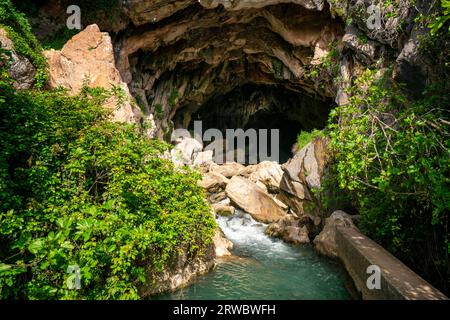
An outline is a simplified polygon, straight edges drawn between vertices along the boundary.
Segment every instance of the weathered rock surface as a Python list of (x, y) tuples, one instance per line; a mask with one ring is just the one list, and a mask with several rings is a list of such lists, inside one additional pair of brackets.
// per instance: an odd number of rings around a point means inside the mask
[(200, 166), (208, 164), (211, 164), (213, 161), (213, 151), (202, 151), (204, 152), (199, 152), (195, 157), (193, 164), (195, 166)]
[(249, 180), (255, 183), (260, 182), (264, 184), (267, 188), (269, 192), (274, 193), (278, 193), (280, 189), (280, 184), (283, 175), (283, 171), (278, 163), (269, 161), (264, 161), (256, 165), (256, 170), (249, 175)]
[[(225, 192), (226, 191), (218, 191), (220, 192), (215, 192), (209, 193), (208, 199), (209, 203), (213, 204), (220, 203), (227, 200), (227, 196)], [(222, 188), (221, 190), (223, 190)]]
[(235, 176), (231, 179), (226, 188), (226, 194), (232, 201), (234, 203), (243, 210), (248, 213), (257, 221), (265, 223), (270, 223), (275, 222), (284, 217), (286, 214), (269, 195), (262, 190), (255, 184), (244, 178)]
[[(192, 258), (188, 258), (187, 253), (181, 253), (173, 262), (170, 268), (166, 268), (162, 273), (155, 273), (153, 269), (148, 270), (147, 279), (146, 283), (140, 286), (139, 291), (140, 296), (143, 298), (169, 291), (173, 291), (179, 288), (187, 285), (199, 275), (203, 274), (209, 271), (214, 267), (216, 251), (215, 243), (213, 243), (207, 247), (204, 255)], [(219, 253), (225, 254), (224, 247), (222, 247), (222, 243), (217, 243), (221, 249), (218, 249)]]
[[(325, 171), (329, 156), (327, 152), (328, 138), (316, 138), (315, 140), (307, 145), (302, 149), (289, 161), (282, 167), (286, 175), (284, 178), (292, 180), (307, 186), (311, 189), (316, 189), (321, 187), (321, 180)], [(297, 196), (301, 199), (306, 197), (301, 189), (299, 195)], [(289, 192), (291, 190), (284, 190)]]
[(214, 172), (211, 172), (204, 174), (202, 180), (200, 180), (197, 184), (206, 190), (211, 193), (217, 193), (224, 189), (229, 182), (229, 179), (228, 179), (219, 173)]
[[(408, 0), (400, 0), (393, 4), (381, 7), (381, 27), (369, 28), (367, 9), (374, 2), (369, 0), (346, 1), (304, 0), (177, 0), (134, 0), (119, 2), (113, 24), (108, 23), (104, 11), (96, 17), (104, 30), (115, 32), (114, 45), (118, 70), (147, 116), (155, 121), (151, 133), (161, 138), (166, 137), (174, 127), (187, 128), (194, 114), (213, 97), (227, 94), (250, 83), (260, 86), (273, 86), (299, 95), (298, 101), (309, 95), (320, 97), (328, 106), (333, 98), (341, 105), (348, 101), (344, 90), (357, 75), (361, 65), (395, 60), (397, 54), (397, 74), (399, 79), (407, 80), (421, 88), (424, 83), (425, 69), (417, 54), (417, 33), (411, 25), (416, 12)], [(48, 13), (35, 22), (35, 30), (56, 32), (64, 21), (66, 7), (60, 2), (43, 1), (38, 11)], [(308, 75), (310, 67), (319, 65), (321, 60), (333, 50), (344, 52), (338, 62), (340, 69), (339, 74), (326, 78), (323, 73), (315, 79)], [(246, 109), (242, 119), (257, 113), (262, 103), (245, 102), (240, 107)], [(295, 105), (293, 114), (302, 115), (304, 102)], [(422, 12), (428, 12), (420, 7), (430, 8), (430, 1), (421, 1), (417, 5)], [(308, 110), (323, 107), (309, 101)], [(298, 119), (314, 119), (314, 111)], [(393, 56), (380, 56), (392, 49)], [(72, 72), (69, 67), (70, 75), (78, 75), (84, 72)], [(342, 21), (352, 21), (347, 28)], [(294, 108), (290, 106), (281, 112), (288, 112)], [(274, 95), (267, 95), (264, 99), (271, 100)], [(130, 113), (126, 112), (119, 117), (126, 118)], [(48, 24), (49, 20), (56, 21), (56, 25)], [(333, 43), (339, 44), (331, 49)]]
[(266, 230), (266, 234), (272, 237), (281, 238), (283, 241), (297, 245), (306, 244), (310, 244), (309, 233), (307, 226), (303, 224), (301, 220), (290, 215), (281, 219), (277, 222), (270, 224)]
[(361, 31), (354, 26), (351, 25), (346, 27), (345, 33), (342, 39), (343, 43), (348, 47), (352, 49), (357, 55), (360, 60), (368, 63), (369, 64), (375, 61), (376, 57), (376, 43), (372, 40), (368, 39), (366, 35)]
[[(189, 165), (193, 165), (193, 164), (198, 156), (203, 150), (203, 146), (200, 142), (195, 139), (186, 137), (181, 139), (171, 151), (172, 161), (176, 166)], [(200, 157), (206, 157), (203, 153)], [(201, 162), (201, 164), (205, 162)]]
[[(116, 40), (117, 64), (123, 78), (132, 88), (134, 95), (139, 96), (147, 113), (158, 114), (157, 129), (159, 137), (164, 137), (166, 129), (172, 126), (186, 128), (192, 119), (192, 115), (218, 93), (225, 94), (248, 83), (255, 83), (263, 85), (279, 84), (289, 91), (298, 92), (302, 91), (330, 98), (335, 95), (331, 82), (324, 86), (326, 90), (318, 90), (317, 82), (304, 75), (313, 58), (317, 60), (329, 52), (328, 44), (339, 38), (343, 30), (339, 22), (330, 19), (330, 15), (324, 8), (324, 1), (298, 0), (238, 1), (181, 1), (165, 2), (132, 1), (125, 5), (127, 15), (135, 24), (143, 26), (139, 31), (131, 29)], [(303, 112), (302, 103), (297, 103), (296, 108)], [(249, 114), (257, 112), (249, 108)]]
[(213, 209), (216, 214), (222, 216), (230, 216), (234, 214), (235, 212), (235, 208), (232, 206), (224, 204), (219, 202), (220, 203), (217, 203), (213, 204)]
[(314, 239), (314, 245), (316, 250), (320, 253), (326, 256), (333, 258), (337, 258), (338, 256), (335, 237), (336, 233), (336, 226), (343, 226), (352, 228), (356, 228), (352, 221), (352, 217), (346, 213), (340, 210), (334, 212), (330, 217), (326, 219), (324, 228), (320, 234)]
[(210, 170), (211, 172), (220, 174), (228, 178), (230, 178), (239, 174), (245, 167), (241, 164), (234, 162), (230, 162), (232, 163), (226, 163), (222, 165), (217, 165), (211, 166)]
[(13, 43), (10, 39), (5, 29), (0, 28), (0, 47), (8, 52), (8, 55), (4, 54), (3, 53), (3, 57), (9, 67), (8, 68), (8, 72), (11, 77), (15, 80), (13, 84), (16, 89), (28, 89), (32, 87), (34, 83), (36, 73), (36, 69), (28, 59), (18, 54), (15, 49)]
[(312, 191), (320, 189), (322, 180), (327, 168), (329, 157), (327, 149), (328, 138), (317, 138), (295, 154), (295, 156), (282, 166), (284, 173), (280, 185), (281, 192), (279, 198), (292, 208), (296, 214), (300, 215), (305, 213), (305, 204), (310, 204), (315, 200), (313, 196)]
[(51, 50), (45, 52), (49, 66), (49, 85), (53, 88), (62, 87), (68, 89), (70, 94), (74, 95), (80, 92), (83, 86), (96, 87), (101, 87), (106, 89), (117, 88), (123, 92), (125, 96), (123, 100), (116, 96), (112, 96), (107, 103), (106, 107), (113, 112), (115, 121), (133, 123), (139, 122), (142, 117), (140, 110), (132, 105), (136, 104), (130, 93), (127, 85), (122, 80), (120, 74), (115, 66), (115, 61), (111, 39), (108, 33), (104, 33), (100, 31), (97, 25), (91, 25), (68, 41), (61, 51)]
[(226, 256), (231, 256), (231, 252), (230, 252), (233, 248), (233, 243), (225, 237), (225, 235), (222, 230), (219, 227), (216, 231), (215, 235), (213, 236), (213, 240), (215, 251), (215, 256), (216, 258), (220, 258)]

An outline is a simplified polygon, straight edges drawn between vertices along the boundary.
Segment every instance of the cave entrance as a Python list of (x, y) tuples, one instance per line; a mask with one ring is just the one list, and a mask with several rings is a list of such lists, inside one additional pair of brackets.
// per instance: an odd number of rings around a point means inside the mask
[[(214, 129), (220, 131), (225, 141), (217, 141), (213, 138), (210, 143), (205, 141), (205, 148), (210, 144), (219, 144), (224, 146), (231, 140), (226, 138), (228, 129), (242, 129), (246, 133), (253, 129), (259, 132), (266, 130), (268, 134), (265, 138), (259, 135), (257, 145), (251, 143), (249, 136), (245, 140), (245, 149), (240, 151), (245, 154), (245, 164), (251, 164), (255, 162), (251, 155), (257, 150), (256, 162), (266, 160), (266, 154), (271, 159), (283, 163), (293, 156), (298, 134), (302, 131), (310, 131), (314, 129), (323, 129), (326, 125), (330, 111), (334, 106), (334, 102), (330, 99), (320, 99), (307, 94), (301, 91), (294, 91), (283, 86), (247, 84), (236, 88), (229, 92), (215, 94), (204, 104), (195, 108), (189, 107), (181, 108), (174, 117), (175, 126), (187, 128), (193, 133), (195, 122), (201, 121), (203, 133), (209, 129)], [(260, 149), (261, 138), (263, 143), (267, 143), (267, 152)], [(278, 130), (279, 136), (278, 141), (274, 140), (276, 132), (273, 130)], [(239, 149), (234, 155), (234, 161), (238, 160)], [(276, 150), (276, 160), (272, 151)], [(234, 143), (238, 142), (236, 138)]]

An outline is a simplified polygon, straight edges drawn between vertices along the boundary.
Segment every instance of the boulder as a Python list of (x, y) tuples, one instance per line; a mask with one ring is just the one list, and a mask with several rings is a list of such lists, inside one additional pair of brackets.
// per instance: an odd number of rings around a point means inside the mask
[(283, 171), (281, 167), (277, 162), (267, 161), (263, 161), (257, 165), (255, 170), (249, 175), (249, 180), (256, 183), (261, 182), (266, 186), (269, 192), (274, 193), (278, 193), (280, 189), (280, 183), (282, 179), (283, 175)]
[(214, 162), (213, 161), (213, 151), (205, 151), (203, 152), (199, 152), (195, 157), (193, 164), (195, 166), (200, 166)]
[(251, 215), (256, 221), (267, 223), (275, 222), (283, 218), (286, 214), (277, 204), (272, 197), (266, 193), (254, 183), (242, 177), (235, 176), (229, 182), (225, 190), (228, 197), (240, 208)]
[(322, 179), (326, 172), (329, 159), (327, 146), (328, 142), (328, 138), (317, 138), (295, 154), (295, 156), (282, 166), (284, 172), (280, 184), (280, 195), (279, 199), (287, 204), (296, 214), (301, 215), (305, 212), (305, 203), (311, 203), (315, 200), (311, 191), (320, 189)]
[(294, 184), (293, 182), (302, 184), (306, 186), (310, 189), (317, 189), (321, 187), (321, 180), (325, 172), (329, 160), (328, 147), (328, 138), (317, 138), (302, 149), (282, 167), (285, 173), (282, 180), (285, 180), (285, 185), (289, 187), (282, 187), (282, 189), (297, 196), (303, 200), (306, 196), (304, 188)]
[(231, 200), (227, 197), (225, 197), (225, 198), (218, 202), (216, 203), (218, 204), (230, 206), (231, 204)]
[(288, 215), (277, 222), (270, 224), (266, 230), (266, 234), (272, 237), (279, 238), (288, 243), (295, 244), (295, 245), (308, 244), (310, 243), (308, 227), (302, 224), (302, 221), (291, 215)]
[(215, 254), (216, 258), (220, 258), (226, 256), (230, 256), (231, 254), (230, 250), (234, 249), (233, 248), (233, 243), (225, 237), (225, 235), (222, 230), (219, 227), (213, 237), (213, 241), (215, 250)]
[(209, 172), (209, 173), (204, 174), (202, 178), (203, 179), (198, 182), (198, 185), (206, 190), (211, 193), (217, 193), (224, 189), (230, 180), (218, 173), (213, 172)]
[(246, 177), (244, 178), (249, 178), (251, 174), (255, 172), (258, 168), (258, 167), (257, 163), (256, 165), (249, 165), (247, 166), (239, 172), (239, 176)]
[(308, 234), (308, 230), (306, 226), (300, 227), (296, 227), (290, 226), (285, 229), (285, 231), (283, 234), (283, 240), (289, 243), (296, 244), (294, 245), (309, 244), (310, 242), (309, 236)]
[(7, 31), (0, 27), (0, 47), (4, 50), (8, 52), (8, 57), (4, 53), (3, 56), (5, 59), (8, 67), (7, 69), (9, 74), (14, 80), (13, 86), (17, 89), (27, 89), (32, 88), (35, 80), (36, 68), (32, 64), (27, 58), (20, 55), (16, 53), (13, 43), (8, 36)]
[(284, 174), (282, 180), (280, 184), (280, 189), (285, 192), (297, 199), (311, 201), (312, 197), (310, 193), (308, 188), (301, 182), (290, 179), (286, 174)]
[(188, 165), (192, 165), (199, 153), (201, 153), (203, 146), (198, 140), (191, 138), (186, 137), (180, 139), (176, 145), (171, 151), (172, 159), (173, 163), (177, 166)]
[(234, 162), (229, 162), (231, 163), (226, 163), (222, 165), (217, 165), (211, 166), (210, 171), (213, 172), (218, 173), (228, 178), (230, 178), (234, 176), (239, 175), (240, 172), (246, 168), (241, 164)]
[(336, 226), (343, 226), (351, 228), (357, 228), (354, 224), (351, 216), (346, 213), (339, 210), (332, 213), (330, 217), (326, 219), (324, 227), (322, 231), (314, 240), (314, 244), (315, 248), (320, 254), (333, 258), (337, 258), (338, 256), (336, 243), (335, 239), (336, 231)]
[(138, 284), (139, 295), (143, 298), (149, 297), (166, 292), (170, 292), (187, 285), (198, 276), (206, 273), (215, 267), (215, 258), (218, 253), (225, 253), (220, 250), (216, 250), (214, 241), (204, 248), (203, 254), (192, 256), (186, 248), (181, 248), (179, 255), (176, 257), (172, 257), (172, 261), (169, 267), (160, 272), (156, 270), (152, 264), (148, 265), (145, 270), (146, 274), (146, 282)]
[(51, 50), (43, 52), (48, 61), (49, 69), (49, 86), (52, 88), (62, 87), (68, 89), (69, 94), (76, 95), (86, 85), (90, 87), (101, 87), (107, 89), (120, 90), (123, 94), (122, 98), (117, 95), (113, 95), (107, 102), (105, 107), (112, 111), (114, 120), (120, 122), (137, 123), (142, 119), (142, 114), (138, 107), (134, 107), (136, 104), (129, 91), (127, 84), (123, 82), (119, 72), (116, 68), (113, 47), (111, 39), (108, 33), (101, 32), (97, 25), (90, 25), (67, 42), (64, 46), (61, 51)]
[(208, 198), (209, 203), (213, 204), (220, 203), (224, 201), (226, 201), (226, 199), (228, 199), (226, 194), (224, 191), (220, 191), (222, 192), (212, 193), (210, 194)]
[(235, 209), (233, 206), (227, 205), (220, 203), (217, 203), (213, 204), (213, 209), (216, 214), (222, 216), (229, 216), (234, 215), (235, 211)]
[(289, 209), (288, 205), (286, 205), (283, 201), (279, 200), (277, 196), (279, 195), (274, 195), (276, 196), (273, 196), (274, 201), (276, 202), (279, 207), (285, 211), (288, 211)]

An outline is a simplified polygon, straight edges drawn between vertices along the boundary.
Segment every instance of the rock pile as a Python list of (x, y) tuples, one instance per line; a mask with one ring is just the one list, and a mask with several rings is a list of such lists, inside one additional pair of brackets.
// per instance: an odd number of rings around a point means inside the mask
[(284, 166), (276, 162), (264, 161), (258, 164), (246, 166), (235, 162), (231, 162), (220, 165), (214, 163), (212, 154), (205, 155), (202, 144), (197, 140), (190, 138), (179, 139), (171, 152), (172, 160), (177, 167), (185, 165), (197, 168), (203, 173), (203, 178), (198, 183), (207, 192), (207, 198), (210, 203), (215, 214), (222, 216), (233, 216), (238, 209), (250, 214), (256, 221), (269, 225), (266, 232), (270, 236), (279, 238), (289, 243), (296, 244), (308, 244), (320, 231), (322, 220), (317, 210), (306, 208), (313, 208), (314, 200), (311, 190), (320, 188), (322, 179), (326, 171), (326, 166), (328, 162), (327, 149), (327, 138), (317, 138), (302, 149), (290, 160)]

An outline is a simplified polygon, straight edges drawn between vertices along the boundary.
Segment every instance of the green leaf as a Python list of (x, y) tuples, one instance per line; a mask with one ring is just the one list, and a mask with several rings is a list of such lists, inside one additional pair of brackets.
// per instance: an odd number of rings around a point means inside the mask
[(10, 269), (13, 267), (11, 265), (3, 264), (5, 263), (0, 263), (0, 273)]
[(33, 254), (37, 254), (44, 246), (44, 241), (42, 239), (38, 239), (34, 241), (28, 246), (28, 250)]

